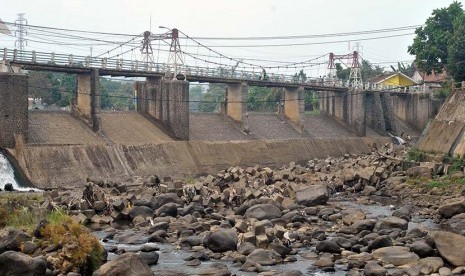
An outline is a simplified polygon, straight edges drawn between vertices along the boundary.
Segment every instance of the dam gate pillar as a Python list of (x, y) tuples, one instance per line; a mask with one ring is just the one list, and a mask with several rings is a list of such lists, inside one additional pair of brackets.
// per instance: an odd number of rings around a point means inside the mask
[(99, 69), (92, 69), (91, 73), (87, 74), (77, 74), (76, 78), (77, 86), (75, 96), (72, 102), (71, 111), (73, 115), (81, 120), (85, 123), (94, 131), (100, 131), (100, 104), (99, 81)]

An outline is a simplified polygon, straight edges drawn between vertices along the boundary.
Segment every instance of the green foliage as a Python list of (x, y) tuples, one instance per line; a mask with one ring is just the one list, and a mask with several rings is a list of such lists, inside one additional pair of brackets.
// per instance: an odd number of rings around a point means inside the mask
[(426, 157), (426, 153), (419, 150), (415, 148), (412, 148), (408, 150), (407, 155), (407, 159), (408, 161), (421, 162), (425, 161)]
[(278, 88), (256, 87), (249, 87), (248, 103), (247, 104), (249, 111), (264, 112), (276, 112), (278, 106), (281, 102), (283, 98), (283, 94), (282, 89)]
[(439, 188), (444, 186), (448, 184), (447, 183), (442, 181), (434, 180), (426, 184), (426, 187), (430, 189), (435, 188)]
[(295, 73), (292, 78), (294, 83), (302, 83), (307, 81), (307, 77), (302, 68), (299, 73)]
[(455, 19), (454, 24), (454, 33), (450, 40), (448, 47), (448, 51), (449, 55), (447, 66), (448, 73), (453, 77), (455, 81), (465, 81), (465, 14), (463, 13)]
[(461, 3), (455, 1), (449, 7), (434, 10), (431, 17), (427, 19), (424, 27), (417, 28), (415, 32), (416, 34), (413, 43), (408, 49), (409, 54), (416, 55), (415, 62), (419, 68), (429, 74), (433, 72), (438, 74), (443, 72), (446, 68), (456, 81), (462, 81), (461, 76), (463, 77), (463, 72), (458, 72), (465, 69), (461, 66), (455, 66), (459, 60), (456, 59), (463, 56), (464, 48), (459, 48), (463, 45), (464, 35), (463, 24), (464, 20), (462, 18), (464, 13)]
[(202, 96), (203, 91), (202, 87), (199, 85), (191, 85), (189, 88), (189, 110), (194, 111), (198, 111), (199, 109), (201, 99), (202, 101), (203, 94)]
[(39, 194), (33, 193), (32, 194), (26, 193), (22, 194), (10, 193), (0, 195), (0, 228), (7, 226), (19, 228), (23, 229), (27, 231), (31, 231), (40, 220), (44, 213), (36, 210), (35, 207), (43, 201), (43, 196)]
[(221, 84), (210, 84), (208, 89), (206, 93), (202, 94), (202, 98), (200, 104), (199, 102), (198, 108), (200, 112), (212, 112), (219, 111), (219, 105), (225, 101), (225, 86)]
[(127, 82), (110, 80), (106, 78), (100, 78), (100, 100), (101, 108), (104, 109), (126, 110), (131, 110), (133, 106), (133, 87), (132, 83)]

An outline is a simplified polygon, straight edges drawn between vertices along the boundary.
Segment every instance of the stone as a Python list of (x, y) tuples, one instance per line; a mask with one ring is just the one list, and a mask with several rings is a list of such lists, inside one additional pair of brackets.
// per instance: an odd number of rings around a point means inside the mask
[(431, 168), (427, 167), (417, 166), (416, 166), (409, 168), (406, 172), (406, 174), (409, 176), (415, 177), (422, 176), (427, 174), (431, 174), (432, 172)]
[(34, 242), (30, 241), (27, 241), (23, 243), (23, 245), (22, 252), (26, 254), (31, 255), (38, 249), (38, 247)]
[(123, 200), (119, 198), (117, 199), (116, 200), (112, 202), (112, 207), (113, 205), (114, 210), (118, 211), (122, 211), (125, 207), (125, 204)]
[(125, 253), (108, 262), (103, 265), (91, 275), (95, 276), (118, 275), (131, 276), (153, 276), (153, 273), (148, 265), (144, 261), (141, 257), (136, 254), (132, 253)]
[(175, 193), (163, 193), (165, 194), (161, 194), (156, 197), (152, 198), (150, 202), (150, 207), (154, 210), (156, 210), (162, 206), (168, 203), (175, 203), (181, 205), (183, 205), (183, 202), (181, 198)]
[(378, 263), (371, 261), (366, 264), (364, 268), (364, 275), (367, 276), (383, 276), (387, 275), (387, 269), (379, 265)]
[(412, 263), (417, 261), (420, 259), (418, 255), (409, 251), (409, 248), (405, 247), (395, 246), (385, 247), (377, 249), (372, 253), (373, 258), (386, 263), (392, 264), (396, 266), (399, 266)]
[(442, 257), (455, 266), (465, 266), (465, 237), (451, 232), (441, 231), (435, 231), (430, 234), (439, 253)]
[(157, 252), (151, 251), (149, 252), (141, 252), (137, 255), (149, 266), (157, 264), (159, 259), (159, 255)]
[(145, 206), (133, 206), (130, 211), (129, 214), (129, 216), (131, 220), (135, 218), (137, 216), (141, 216), (144, 218), (150, 217), (151, 219), (154, 215), (154, 214), (153, 210), (149, 207)]
[(377, 220), (373, 219), (362, 219), (364, 220), (360, 220), (353, 223), (350, 227), (356, 231), (356, 233), (358, 233), (364, 230), (372, 231), (374, 227), (377, 222)]
[(334, 263), (333, 256), (329, 255), (322, 255), (312, 264), (315, 266), (321, 268), (330, 268), (334, 267)]
[(368, 248), (370, 252), (371, 251), (379, 248), (392, 246), (393, 244), (392, 239), (388, 236), (380, 236), (376, 238), (369, 244)]
[(139, 232), (137, 232), (133, 230), (128, 230), (114, 235), (113, 238), (116, 242), (124, 244), (144, 244), (148, 242), (148, 236)]
[(255, 245), (249, 242), (245, 242), (241, 244), (240, 244), (237, 250), (238, 253), (246, 256), (248, 255), (256, 249)]
[(458, 214), (465, 213), (465, 200), (462, 200), (458, 201), (450, 202), (440, 206), (438, 209), (438, 213), (443, 217), (446, 218), (450, 218)]
[(225, 252), (231, 250), (236, 250), (237, 248), (237, 243), (238, 239), (237, 234), (235, 230), (219, 230), (219, 231), (212, 233), (205, 239), (204, 244), (205, 247), (208, 248), (214, 252)]
[(259, 248), (267, 248), (269, 244), (269, 240), (267, 236), (268, 235), (262, 234), (256, 236), (256, 246)]
[(366, 217), (365, 213), (359, 210), (352, 210), (348, 212), (343, 212), (343, 215), (342, 220), (345, 225), (352, 225), (354, 222), (365, 219)]
[(278, 253), (273, 250), (260, 249), (256, 249), (248, 255), (246, 259), (246, 260), (251, 262), (258, 263), (261, 265), (266, 266), (275, 265), (282, 262), (282, 259)]
[(411, 245), (410, 250), (418, 255), (422, 258), (429, 257), (434, 255), (434, 249), (427, 243), (423, 240), (419, 240), (417, 241), (416, 241)]
[(452, 273), (451, 269), (446, 267), (443, 267), (438, 270), (440, 271), (438, 271), (440, 276), (448, 276), (452, 275)]
[(363, 190), (362, 193), (363, 195), (368, 196), (372, 195), (377, 192), (376, 187), (367, 185), (366, 185)]
[(341, 253), (342, 250), (337, 243), (331, 240), (326, 240), (319, 242), (316, 246), (316, 250), (320, 252), (337, 253), (337, 254)]
[(269, 204), (257, 204), (247, 209), (247, 210), (244, 215), (246, 218), (251, 219), (249, 218), (254, 218), (258, 220), (271, 219), (279, 218), (283, 215), (282, 214), (281, 210), (277, 207), (273, 205)]
[(176, 217), (177, 215), (177, 208), (181, 205), (179, 205), (175, 203), (169, 203), (162, 205), (160, 208), (156, 209), (155, 214), (158, 217), (163, 215), (166, 216)]
[(9, 232), (8, 233), (4, 240), (3, 244), (3, 248), (6, 250), (20, 251), (21, 244), (32, 239), (31, 238), (26, 232), (18, 229), (11, 229), (7, 231)]
[(6, 185), (5, 183), (4, 189), (5, 191), (10, 192), (14, 191), (13, 184), (11, 183), (7, 183)]
[(160, 249), (157, 245), (153, 244), (144, 244), (140, 249), (141, 252), (146, 252), (159, 251)]
[(43, 257), (39, 257), (33, 258), (21, 252), (9, 251), (0, 254), (0, 275), (17, 276), (41, 276), (46, 274), (47, 264)]
[(444, 266), (444, 261), (439, 257), (429, 257), (421, 259), (416, 263), (421, 267), (421, 272), (424, 274), (429, 274), (438, 272), (439, 269)]
[(296, 203), (300, 205), (308, 206), (325, 205), (329, 198), (329, 193), (327, 187), (323, 185), (312, 185), (297, 191), (296, 194)]
[(240, 271), (249, 272), (260, 272), (262, 271), (262, 267), (259, 263), (250, 261), (247, 261), (241, 266)]
[(98, 212), (102, 211), (106, 209), (106, 203), (103, 201), (95, 201), (93, 205), (93, 209)]
[(403, 230), (407, 230), (408, 226), (408, 221), (405, 220), (397, 217), (392, 216), (380, 219), (376, 222), (376, 223), (373, 231), (378, 232), (378, 231), (388, 229), (388, 230), (395, 229), (395, 228)]

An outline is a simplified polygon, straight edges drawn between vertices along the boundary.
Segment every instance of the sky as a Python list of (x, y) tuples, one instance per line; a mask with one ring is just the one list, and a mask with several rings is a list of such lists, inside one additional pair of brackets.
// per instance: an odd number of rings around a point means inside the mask
[[(448, 6), (452, 0), (290, 0), (285, 1), (281, 0), (190, 0), (165, 1), (153, 0), (44, 0), (37, 1), (29, 0), (1, 1), (0, 18), (6, 22), (14, 22), (19, 12), (25, 13), (28, 24), (32, 25), (101, 32), (129, 34), (139, 34), (147, 30), (157, 33), (165, 32), (157, 26), (177, 28), (191, 37), (239, 37), (313, 35), (363, 31), (392, 28), (424, 24), (434, 9)], [(209, 46), (228, 57), (239, 59), (261, 59), (269, 61), (253, 61), (266, 66), (289, 62), (297, 62), (323, 56), (318, 62), (324, 64), (310, 68), (312, 75), (325, 74), (328, 53), (346, 54), (354, 50), (355, 43), (360, 39), (359, 49), (363, 58), (381, 66), (389, 66), (386, 62), (411, 61), (415, 58), (407, 54), (407, 48), (413, 41), (413, 30), (354, 36), (339, 36), (327, 38), (315, 38), (280, 40), (229, 41), (225, 40), (198, 40), (203, 44)], [(47, 51), (88, 55), (90, 51), (90, 45), (76, 47), (72, 46), (44, 44), (29, 41), (26, 50)], [(288, 44), (293, 43), (320, 43), (322, 44), (278, 47), (246, 47), (222, 48), (217, 46)], [(0, 47), (14, 48), (14, 38), (0, 34)], [(93, 46), (93, 55), (100, 54), (113, 46)], [(185, 51), (199, 52), (198, 46), (186, 44)], [(379, 39), (365, 40), (374, 37), (396, 35), (403, 34), (403, 36)], [(205, 56), (212, 54), (201, 50)], [(338, 43), (325, 43), (343, 40)], [(167, 58), (160, 55), (159, 59)]]

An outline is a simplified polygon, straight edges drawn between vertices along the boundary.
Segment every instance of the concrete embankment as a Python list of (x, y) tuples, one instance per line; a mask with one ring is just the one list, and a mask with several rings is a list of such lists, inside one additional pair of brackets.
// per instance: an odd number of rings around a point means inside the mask
[(455, 156), (465, 156), (465, 90), (454, 90), (448, 97), (435, 118), (426, 127), (418, 143), (418, 147), (421, 151), (449, 154)]
[(26, 145), (11, 151), (16, 158), (21, 169), (34, 185), (40, 188), (49, 188), (79, 186), (85, 184), (87, 176), (94, 179), (105, 179), (123, 181), (134, 176), (147, 176), (151, 175), (180, 177), (187, 176), (192, 176), (202, 173), (213, 173), (231, 166), (251, 166), (258, 165), (274, 167), (282, 165), (292, 161), (303, 162), (315, 158), (324, 158), (328, 156), (341, 156), (347, 153), (366, 153), (371, 151), (373, 144), (380, 145), (390, 141), (389, 138), (345, 138), (343, 139), (303, 139), (280, 141), (266, 141), (220, 142), (182, 141), (159, 144), (141, 145), (136, 146), (95, 144), (91, 145), (42, 146)]

